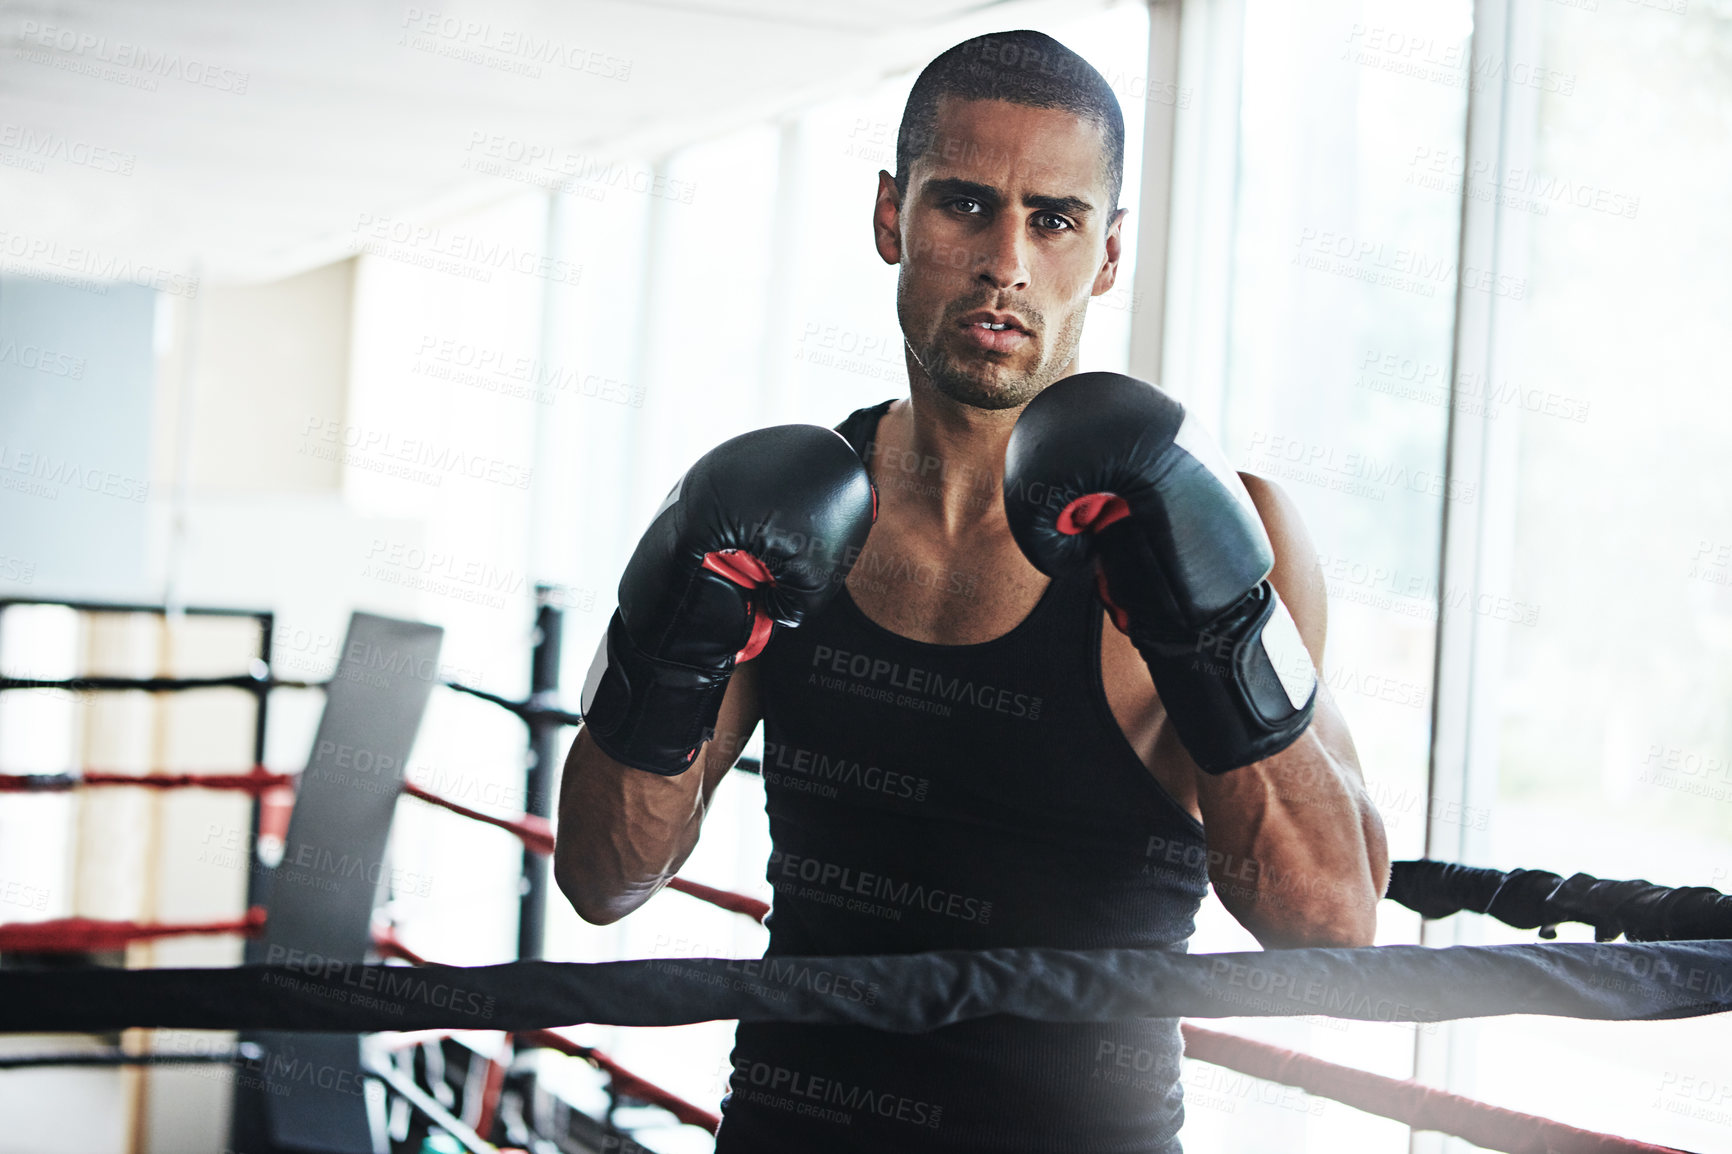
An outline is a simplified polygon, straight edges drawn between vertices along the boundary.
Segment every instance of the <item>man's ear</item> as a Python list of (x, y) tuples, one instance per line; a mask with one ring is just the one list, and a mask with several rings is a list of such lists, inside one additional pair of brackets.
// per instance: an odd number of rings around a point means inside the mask
[(887, 264), (896, 265), (901, 263), (902, 249), (900, 234), (900, 211), (902, 196), (892, 176), (887, 171), (879, 170), (877, 195), (873, 213), (874, 244), (878, 253)]
[(1091, 295), (1098, 296), (1111, 291), (1116, 281), (1121, 253), (1123, 223), (1128, 213), (1127, 209), (1119, 208), (1107, 226), (1105, 241), (1105, 257), (1094, 283)]

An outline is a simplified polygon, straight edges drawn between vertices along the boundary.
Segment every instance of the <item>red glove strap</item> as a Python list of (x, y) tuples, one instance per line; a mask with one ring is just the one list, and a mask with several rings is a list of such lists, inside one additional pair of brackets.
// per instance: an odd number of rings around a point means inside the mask
[[(761, 560), (750, 553), (731, 549), (706, 553), (702, 563), (703, 567), (748, 590), (774, 584), (773, 576)], [(751, 660), (760, 654), (771, 638), (774, 622), (755, 602), (752, 606), (752, 624), (747, 643), (735, 656), (736, 663)]]
[(746, 589), (753, 589), (774, 583), (773, 576), (761, 560), (752, 554), (733, 549), (706, 553), (702, 563), (703, 567)]
[(1084, 495), (1070, 502), (1059, 514), (1055, 523), (1058, 531), (1067, 535), (1075, 535), (1085, 532), (1099, 532), (1131, 514), (1128, 503), (1117, 494), (1097, 492)]

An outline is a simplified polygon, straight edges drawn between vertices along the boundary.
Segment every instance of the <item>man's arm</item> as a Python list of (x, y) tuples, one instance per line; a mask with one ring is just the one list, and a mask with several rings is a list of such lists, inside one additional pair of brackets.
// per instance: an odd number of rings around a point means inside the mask
[[(1388, 884), (1388, 851), (1381, 819), (1367, 795), (1351, 736), (1325, 685), (1319, 681), (1312, 723), (1296, 742), (1273, 756), (1219, 775), (1195, 771), (1198, 802), (1209, 842), (1210, 877), (1225, 907), (1268, 948), (1370, 945), (1375, 934), (1377, 905)], [(1269, 579), (1288, 608), (1314, 664), (1321, 669), (1327, 626), (1326, 590), (1315, 550), (1295, 505), (1278, 486), (1255, 475), (1241, 474), (1270, 538), (1277, 561)]]
[(604, 754), (581, 728), (567, 757), (560, 790), (558, 833), (553, 871), (559, 886), (581, 917), (597, 926), (614, 922), (638, 908), (674, 877), (695, 847), (703, 819), (716, 788), (734, 764), (760, 721), (757, 663), (748, 661), (736, 667), (724, 694), (714, 737), (703, 745), (693, 771), (669, 777), (625, 766)]
[(820, 612), (841, 587), (870, 530), (876, 502), (865, 467), (845, 438), (816, 426), (781, 425), (732, 437), (698, 459), (660, 505), (621, 575), (619, 598), (584, 688), (584, 723), (568, 757), (561, 793), (554, 876), (580, 915), (594, 923), (612, 922), (639, 906), (675, 875), (695, 845), (711, 795), (759, 720), (756, 669), (750, 664), (780, 628), (796, 628)]
[(1267, 945), (1370, 943), (1387, 867), (1381, 826), (1363, 791), (1350, 739), (1314, 669), (1323, 649), (1326, 597), (1317, 561), (1297, 513), (1276, 488), (1253, 477), (1247, 492), (1213, 439), (1170, 394), (1121, 373), (1081, 373), (1055, 383), (1026, 404), (1007, 443), (1004, 491), (1008, 527), (1030, 563), (1052, 576), (1094, 568), (1110, 618), (1141, 655), (1164, 710), (1160, 737), (1188, 759), (1211, 849), (1209, 871), (1229, 909)]

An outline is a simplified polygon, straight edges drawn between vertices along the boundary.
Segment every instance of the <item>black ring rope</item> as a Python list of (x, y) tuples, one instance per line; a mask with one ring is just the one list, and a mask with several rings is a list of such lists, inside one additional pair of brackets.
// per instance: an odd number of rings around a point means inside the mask
[(257, 692), (274, 689), (321, 689), (327, 682), (286, 679), (245, 673), (232, 675), (201, 677), (145, 677), (91, 676), (52, 679), (0, 677), (0, 692), (22, 690), (61, 690), (74, 693), (131, 691), (154, 692), (177, 692), (221, 688), (231, 688)]
[(563, 709), (552, 703), (551, 695), (534, 695), (524, 700), (514, 700), (455, 681), (444, 681), (444, 685), (449, 689), (479, 698), (501, 707), (529, 723), (551, 723), (568, 726), (576, 726), (582, 721), (581, 714)]
[[(224, 688), (240, 689), (255, 692), (279, 689), (323, 689), (329, 685), (329, 680), (311, 681), (245, 673), (221, 676), (179, 677), (86, 676), (70, 678), (20, 678), (0, 676), (0, 691), (55, 690), (70, 692), (179, 692)], [(490, 702), (528, 722), (576, 726), (582, 721), (581, 714), (560, 707), (550, 694), (538, 694), (524, 700), (515, 700), (453, 680), (439, 682), (449, 689)]]
[(420, 1029), (528, 1029), (581, 1024), (661, 1026), (727, 1019), (857, 1025), (895, 1032), (921, 1032), (998, 1013), (1048, 1022), (1093, 1022), (1141, 1016), (1203, 1018), (1315, 1014), (1368, 1021), (1437, 1021), (1518, 1013), (1604, 1020), (1664, 1020), (1732, 1011), (1732, 942), (1685, 942), (1660, 944), (1534, 944), (1433, 949), (1415, 946), (1328, 948), (1199, 955), (1160, 950), (1012, 948), (867, 957), (645, 960), (598, 963), (520, 962), (478, 967), (403, 967), (290, 956), (287, 964), (216, 969), (0, 970), (0, 1032), (104, 1032), (130, 1027), (361, 1032)]
[(84, 1067), (108, 1068), (142, 1066), (209, 1065), (242, 1065), (259, 1062), (264, 1052), (257, 1045), (248, 1043), (237, 1048), (207, 1052), (181, 1053), (166, 1051), (131, 1053), (116, 1050), (0, 1055), (0, 1071), (35, 1068)]
[(1621, 935), (1631, 942), (1644, 942), (1732, 938), (1732, 897), (1709, 887), (1664, 887), (1642, 880), (1610, 881), (1579, 873), (1567, 878), (1542, 870), (1501, 871), (1430, 860), (1393, 862), (1388, 897), (1428, 918), (1441, 918), (1464, 910), (1487, 914), (1519, 929), (1539, 929), (1542, 937), (1552, 938), (1558, 923), (1575, 922), (1593, 926), (1597, 941), (1608, 942)]

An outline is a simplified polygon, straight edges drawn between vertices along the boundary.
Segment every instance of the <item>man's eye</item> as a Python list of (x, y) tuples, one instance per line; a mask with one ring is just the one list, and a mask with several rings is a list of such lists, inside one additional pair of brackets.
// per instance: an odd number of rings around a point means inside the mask
[(951, 207), (967, 213), (983, 208), (981, 202), (970, 198), (955, 198), (950, 203)]
[(1061, 231), (1070, 229), (1072, 225), (1067, 219), (1059, 215), (1051, 213), (1043, 213), (1036, 217), (1037, 226), (1050, 231)]

